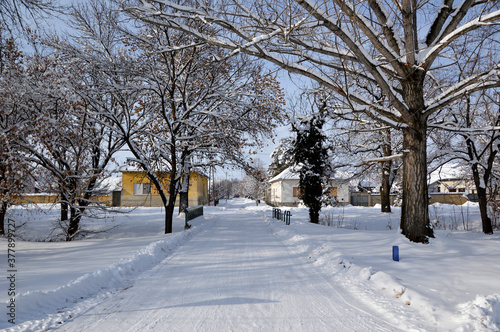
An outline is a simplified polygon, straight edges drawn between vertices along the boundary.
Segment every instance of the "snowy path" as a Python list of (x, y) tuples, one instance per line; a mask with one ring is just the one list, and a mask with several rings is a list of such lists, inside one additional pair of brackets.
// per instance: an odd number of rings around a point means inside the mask
[(213, 225), (200, 232), (155, 268), (141, 275), (133, 285), (103, 300), (86, 301), (87, 307), (58, 327), (57, 331), (144, 331), (148, 330), (163, 331), (394, 331), (398, 329), (370, 312), (362, 303), (348, 296), (343, 289), (330, 282), (303, 258), (288, 251), (278, 237), (270, 233), (261, 213), (242, 210), (237, 221), (234, 213), (225, 216), (223, 212), (211, 221)]

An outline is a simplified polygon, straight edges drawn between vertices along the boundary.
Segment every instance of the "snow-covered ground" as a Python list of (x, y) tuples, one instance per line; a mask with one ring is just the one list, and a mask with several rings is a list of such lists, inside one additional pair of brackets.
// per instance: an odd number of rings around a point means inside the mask
[[(271, 218), (271, 208), (245, 199), (234, 199), (215, 207), (205, 207), (204, 216), (194, 220), (192, 229), (183, 231), (184, 221), (181, 217), (175, 219), (173, 234), (163, 235), (163, 211), (159, 208), (139, 208), (127, 214), (115, 214), (99, 221), (86, 221), (83, 228), (94, 231), (81, 240), (72, 242), (35, 242), (58, 237), (52, 223), (57, 217), (57, 207), (46, 206), (28, 211), (14, 209), (9, 216), (17, 225), (26, 224), (17, 230), (15, 288), (16, 326), (8, 322), (10, 279), (0, 277), (0, 299), (4, 304), (0, 328), (8, 331), (75, 330), (99, 331), (138, 330), (179, 331), (235, 330), (256, 331), (284, 330), (289, 331), (394, 331), (500, 331), (500, 235), (484, 235), (478, 230), (480, 223), (478, 208), (473, 204), (462, 206), (432, 205), (431, 220), (440, 225), (429, 245), (409, 243), (398, 231), (399, 209), (390, 214), (380, 213), (378, 208), (349, 207), (323, 209), (322, 215), (325, 225), (314, 225), (307, 222), (307, 209), (293, 207), (291, 226)], [(3, 249), (0, 268), (7, 277), (7, 239), (1, 238), (0, 245)], [(392, 261), (392, 248), (399, 245), (400, 261)]]

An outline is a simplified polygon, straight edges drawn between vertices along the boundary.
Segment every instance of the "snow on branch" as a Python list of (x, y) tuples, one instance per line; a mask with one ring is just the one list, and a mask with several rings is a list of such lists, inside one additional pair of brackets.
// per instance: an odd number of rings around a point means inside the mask
[(401, 158), (403, 157), (403, 154), (395, 154), (397, 155), (393, 155), (384, 157), (377, 158), (365, 160), (362, 162), (366, 164), (370, 163), (383, 162)]
[(484, 133), (491, 132), (500, 131), (500, 126), (492, 126), (477, 128), (466, 128), (459, 126), (453, 126), (443, 125), (431, 124), (427, 127), (431, 128), (440, 129), (447, 131), (462, 133)]
[[(340, 6), (345, 13), (350, 17), (351, 21), (357, 25), (370, 41), (375, 48), (385, 57), (386, 61), (394, 64), (394, 68), (399, 75), (404, 75), (403, 65), (398, 61), (396, 61), (402, 56), (394, 51), (382, 42), (384, 39), (380, 38), (379, 34), (365, 17), (355, 9), (354, 4), (346, 0), (341, 2)], [(329, 15), (313, 5), (310, 1), (307, 0), (303, 1), (296, 1), (310, 12), (318, 13), (318, 16), (314, 16), (319, 20), (324, 20), (326, 24), (325, 26), (329, 27), (328, 23), (331, 22), (339, 29), (339, 22), (333, 21), (329, 18)], [(360, 45), (356, 45), (365, 53), (367, 52)], [(371, 59), (372, 64), (377, 62), (373, 59)], [(336, 33), (340, 37), (347, 43), (342, 36)], [(336, 28), (331, 31), (335, 33)], [(380, 10), (379, 15), (384, 11)], [(381, 10), (381, 6), (377, 7)], [(355, 39), (351, 38), (349, 39), (353, 40)]]
[[(369, 55), (366, 49), (360, 44), (356, 42), (354, 36), (343, 26), (339, 24), (340, 22), (333, 20), (328, 14), (324, 12), (309, 0), (296, 1), (299, 4), (310, 13), (319, 21), (323, 21), (323, 25), (342, 40), (347, 46), (359, 59), (364, 66), (373, 76), (383, 91), (393, 103), (393, 104), (401, 113), (408, 110), (400, 95), (395, 92), (386, 75), (382, 72), (381, 63)], [(385, 52), (381, 52), (387, 60), (393, 60), (395, 70), (402, 75), (405, 75), (404, 71), (398, 67), (399, 62), (395, 60), (400, 56), (393, 54), (380, 43), (378, 34), (372, 35), (373, 31), (365, 25), (363, 16), (352, 9), (350, 12), (351, 19), (362, 29), (375, 47), (385, 49), (389, 54)], [(352, 4), (350, 6), (346, 5), (348, 9)]]
[(388, 44), (396, 54), (401, 55), (404, 49), (404, 45), (400, 38), (394, 30), (394, 23), (390, 20), (389, 15), (385, 8), (384, 4), (378, 0), (369, 0), (368, 2), (371, 8), (374, 12), (378, 19), (382, 27), (383, 32), (387, 40)]
[(456, 84), (433, 99), (426, 103), (425, 113), (430, 114), (459, 99), (467, 95), (477, 91), (489, 89), (489, 88), (500, 87), (500, 64), (497, 64), (493, 69), (471, 77)]
[(500, 25), (500, 9), (492, 13), (478, 17), (464, 24), (460, 27), (439, 38), (436, 38), (436, 43), (431, 46), (426, 50), (420, 53), (420, 63), (426, 64), (426, 67), (429, 67), (433, 60), (436, 58), (440, 51), (447, 47), (453, 41), (469, 32), (484, 26), (496, 25)]

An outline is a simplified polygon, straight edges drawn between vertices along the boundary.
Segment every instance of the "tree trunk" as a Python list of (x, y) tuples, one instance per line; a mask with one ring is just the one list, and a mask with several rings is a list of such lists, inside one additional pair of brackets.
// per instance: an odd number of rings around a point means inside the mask
[(474, 182), (477, 190), (478, 200), (480, 212), (482, 223), (482, 229), (485, 234), (493, 234), (492, 222), (488, 215), (488, 206), (487, 189), (486, 191), (485, 183), (481, 183), (480, 174), (476, 163), (472, 167)]
[[(392, 167), (393, 163), (392, 160), (388, 160), (381, 163), (382, 175), (382, 185), (380, 189), (381, 207), (381, 212), (390, 213), (391, 211), (390, 191), (392, 186), (391, 177)], [(392, 155), (392, 140), (391, 129), (387, 128), (382, 135), (383, 141), (382, 148), (383, 156), (388, 157)]]
[(68, 220), (68, 213), (69, 211), (68, 200), (66, 196), (63, 192), (60, 193), (61, 197), (61, 215), (60, 217), (61, 221), (64, 221)]
[(67, 232), (66, 241), (69, 241), (73, 240), (79, 229), (79, 224), (81, 219), (81, 215), (80, 210), (74, 207), (74, 203), (73, 203), (70, 209), (71, 212), (69, 226)]
[(386, 161), (382, 163), (382, 185), (380, 189), (381, 207), (381, 212), (390, 213), (391, 211), (390, 191), (391, 187), (391, 173), (392, 161)]
[(319, 222), (319, 212), (321, 211), (315, 208), (309, 208), (309, 212), (310, 222), (313, 223), (318, 224)]
[(488, 200), (487, 198), (486, 189), (484, 188), (477, 187), (479, 206), (482, 223), (482, 228), (484, 233), (487, 234), (493, 234), (493, 231), (492, 222), (488, 215)]
[[(476, 187), (483, 231), (486, 234), (493, 234), (492, 222), (488, 215), (488, 200), (486, 187), (490, 177), (494, 161), (497, 153), (495, 149), (490, 148), (490, 154), (487, 162), (487, 166), (482, 176), (483, 181), (481, 181), (481, 175), (479, 171), (479, 163), (473, 163), (471, 167), (474, 181)], [(478, 156), (474, 141), (470, 136), (464, 135), (467, 146), (468, 155), (470, 160), (477, 160), (481, 158)], [(467, 128), (472, 128), (472, 119), (470, 107), (471, 103), (470, 97), (467, 98), (466, 119)], [(496, 125), (498, 125), (497, 121)]]
[(2, 201), (0, 205), (0, 235), (5, 235), (5, 217), (8, 205), (7, 203), (8, 202)]
[(168, 202), (165, 206), (165, 234), (169, 234), (173, 232), (173, 214), (175, 206), (175, 197), (173, 200), (170, 196)]
[(419, 243), (428, 243), (428, 237), (434, 237), (432, 228), (431, 228), (428, 213), (427, 163), (426, 154), (426, 141), (427, 127), (425, 123), (421, 123), (415, 128), (407, 127), (403, 129), (403, 149), (404, 153), (403, 160), (403, 198), (401, 220), (401, 227), (402, 233), (411, 241)]
[(79, 202), (79, 206), (75, 208), (71, 208), (71, 214), (70, 223), (68, 229), (66, 241), (71, 241), (77, 233), (79, 231), (80, 227), (79, 225), (84, 212), (86, 209), (89, 203), (86, 198), (86, 200), (82, 201)]
[(176, 174), (175, 169), (170, 173), (169, 194), (168, 201), (165, 205), (165, 234), (173, 233), (173, 216), (175, 205), (176, 197), (178, 192), (177, 185), (178, 180), (174, 179)]

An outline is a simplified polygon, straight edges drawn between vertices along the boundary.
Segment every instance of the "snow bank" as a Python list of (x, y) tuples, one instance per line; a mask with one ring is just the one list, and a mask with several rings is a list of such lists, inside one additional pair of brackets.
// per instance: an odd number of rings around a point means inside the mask
[[(414, 330), (414, 326), (421, 326), (423, 331), (500, 331), (500, 296), (495, 294), (496, 288), (490, 290), (493, 294), (487, 296), (479, 295), (472, 301), (459, 301), (467, 296), (459, 293), (472, 294), (483, 291), (489, 287), (474, 289), (473, 279), (476, 274), (481, 275), (481, 271), (467, 272), (468, 255), (462, 258), (463, 252), (471, 252), (468, 244), (462, 242), (462, 236), (477, 237), (472, 233), (457, 232), (454, 236), (449, 232), (443, 239), (433, 239), (434, 244), (424, 246), (410, 243), (396, 230), (390, 230), (365, 239), (370, 242), (363, 243), (363, 231), (353, 231), (339, 228), (316, 225), (305, 222), (298, 215), (289, 227), (279, 221), (268, 216), (267, 222), (271, 232), (282, 238), (283, 243), (296, 253), (307, 259), (316, 267), (321, 269), (337, 283), (342, 284), (351, 294), (370, 304), (373, 309), (391, 318), (391, 322), (406, 330)], [(398, 245), (403, 249), (403, 258), (401, 262), (391, 262), (390, 249), (393, 244)], [(368, 251), (381, 247), (387, 247), (387, 257), (382, 257), (376, 251), (371, 258), (359, 257), (359, 253)], [(426, 256), (438, 250), (453, 263), (458, 264), (449, 267), (438, 255)], [(427, 264), (433, 268), (428, 271), (419, 263), (435, 259), (434, 263)], [(345, 249), (356, 247), (360, 248), (357, 253)], [(423, 316), (428, 322), (428, 326), (421, 325)], [(456, 274), (450, 272), (449, 268), (456, 270)], [(470, 287), (465, 292), (461, 287)], [(477, 257), (478, 252), (470, 254)], [(383, 224), (375, 219), (374, 223)], [(295, 210), (296, 215), (301, 213)]]
[(486, 296), (477, 296), (475, 300), (470, 302), (465, 303), (458, 305), (460, 317), (462, 323), (462, 327), (456, 331), (500, 331), (500, 296), (496, 294), (484, 297)]
[[(44, 318), (53, 313), (65, 311), (76, 303), (97, 295), (106, 296), (119, 289), (128, 287), (133, 277), (153, 268), (164, 260), (178, 247), (187, 241), (195, 234), (213, 223), (205, 222), (188, 230), (170, 235), (166, 239), (157, 241), (140, 250), (130, 259), (119, 262), (107, 268), (86, 274), (75, 280), (52, 291), (33, 291), (17, 295), (15, 301), (22, 310), (16, 317), (16, 324), (21, 324), (26, 321), (35, 321)], [(0, 329), (13, 326), (7, 322), (0, 321)], [(9, 303), (4, 301), (5, 306)]]

